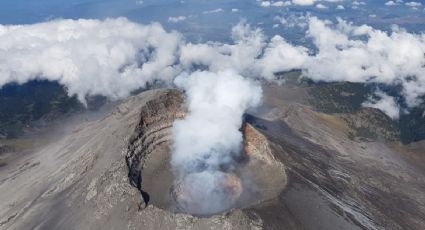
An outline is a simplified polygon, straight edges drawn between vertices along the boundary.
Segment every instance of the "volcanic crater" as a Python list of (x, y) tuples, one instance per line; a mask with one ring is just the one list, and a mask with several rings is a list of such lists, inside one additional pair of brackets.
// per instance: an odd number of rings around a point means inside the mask
[[(197, 216), (209, 216), (237, 208), (245, 208), (277, 197), (286, 186), (287, 182), (287, 177), (284, 164), (275, 158), (266, 138), (250, 124), (244, 123), (241, 128), (244, 139), (243, 149), (240, 153), (234, 154), (234, 163), (230, 166), (223, 166), (212, 180), (208, 175), (208, 171), (193, 172), (182, 178), (175, 178), (170, 162), (172, 153), (171, 149), (172, 141), (171, 130), (175, 119), (184, 119), (186, 110), (182, 93), (177, 90), (169, 90), (168, 92), (146, 103), (141, 109), (139, 122), (129, 142), (126, 157), (130, 181), (141, 193), (146, 204), (151, 204), (162, 209), (177, 212), (187, 213)], [(196, 186), (197, 183), (213, 183), (214, 189), (207, 197), (200, 186)]]

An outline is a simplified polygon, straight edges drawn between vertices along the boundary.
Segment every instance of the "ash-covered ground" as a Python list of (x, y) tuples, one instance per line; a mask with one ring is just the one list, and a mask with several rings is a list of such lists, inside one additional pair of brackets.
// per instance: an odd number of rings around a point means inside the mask
[(170, 128), (174, 120), (185, 116), (179, 91), (173, 90), (153, 90), (131, 97), (112, 109), (105, 109), (104, 114), (83, 120), (84, 115), (44, 132), (21, 139), (2, 141), (2, 165), (0, 169), (0, 229), (7, 229), (423, 229), (425, 225), (425, 197), (424, 166), (419, 159), (423, 159), (423, 142), (406, 145), (381, 139), (353, 138), (353, 126), (340, 114), (328, 114), (317, 112), (314, 106), (308, 105), (309, 95), (308, 90), (271, 84), (262, 86), (265, 93), (264, 106), (246, 115), (243, 130), (246, 159), (234, 173), (241, 179), (243, 191), (237, 201), (223, 212), (205, 216), (187, 214), (177, 209), (170, 198), (173, 178), (169, 163)]

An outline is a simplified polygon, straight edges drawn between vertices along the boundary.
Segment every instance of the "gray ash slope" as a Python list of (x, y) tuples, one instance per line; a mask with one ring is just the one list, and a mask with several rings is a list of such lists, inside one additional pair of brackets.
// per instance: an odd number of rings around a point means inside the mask
[[(425, 195), (424, 171), (407, 160), (402, 153), (420, 151), (420, 147), (412, 148), (373, 141), (364, 142), (349, 138), (349, 127), (341, 117), (319, 113), (297, 102), (287, 101), (266, 87), (266, 105), (271, 109), (266, 113), (247, 116), (247, 120), (262, 133), (257, 135), (266, 138), (273, 160), (285, 166), (289, 184), (276, 198), (264, 200), (256, 205), (204, 218), (169, 211), (154, 201), (154, 194), (150, 193), (150, 202), (146, 203), (141, 191), (145, 191), (143, 176), (143, 168), (152, 168), (155, 163), (139, 153), (151, 152), (150, 156), (159, 150), (152, 151), (146, 148), (170, 141), (165, 132), (172, 124), (173, 119), (183, 116), (178, 108), (166, 103), (170, 98), (179, 101), (178, 92), (173, 90), (160, 90), (148, 91), (130, 98), (115, 108), (112, 113), (102, 119), (82, 123), (66, 134), (15, 158), (0, 168), (0, 229), (209, 229), (425, 229)], [(143, 124), (155, 121), (157, 125), (151, 130), (154, 135), (140, 136)], [(173, 113), (158, 112), (162, 108), (169, 108)], [(155, 164), (167, 164), (165, 158)], [(270, 180), (281, 175), (269, 174)], [(154, 112), (146, 117), (148, 111)], [(155, 145), (142, 144), (149, 142)]]
[[(132, 146), (144, 147), (157, 145), (135, 145), (142, 124), (152, 123), (156, 125), (150, 128), (155, 134), (145, 136), (154, 140), (168, 139), (168, 135), (162, 135), (161, 130), (171, 126), (175, 113), (166, 104), (176, 98), (177, 90), (152, 90), (130, 98), (113, 110), (111, 114), (102, 119), (91, 122), (84, 122), (62, 137), (58, 138), (33, 152), (27, 153), (0, 168), (1, 172), (0, 197), (1, 202), (0, 229), (155, 229), (261, 229), (262, 224), (260, 219), (251, 218), (241, 210), (234, 210), (227, 213), (206, 218), (200, 218), (185, 214), (177, 214), (150, 204), (145, 203), (129, 162), (138, 162), (131, 160)], [(155, 152), (139, 158), (142, 169), (143, 162), (152, 156)], [(150, 153), (147, 149), (141, 153)]]

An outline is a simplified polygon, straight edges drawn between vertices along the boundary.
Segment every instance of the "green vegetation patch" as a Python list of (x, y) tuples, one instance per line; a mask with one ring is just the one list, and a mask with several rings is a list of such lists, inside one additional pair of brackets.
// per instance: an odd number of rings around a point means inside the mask
[(3, 86), (0, 90), (0, 135), (10, 138), (19, 136), (23, 131), (24, 128), (32, 122), (40, 119), (48, 114), (56, 113), (61, 114), (69, 112), (73, 110), (78, 110), (83, 108), (82, 104), (74, 97), (69, 97), (64, 87), (55, 82), (43, 81), (39, 80), (36, 80), (20, 85), (14, 83)]
[(367, 85), (360, 83), (356, 83), (345, 82), (341, 83), (320, 83), (310, 86), (308, 90), (310, 96), (309, 103), (317, 110), (321, 112), (328, 113), (351, 113), (357, 111), (362, 108), (362, 103), (367, 100), (368, 95), (370, 95), (371, 91)]
[[(348, 82), (334, 83), (319, 83), (309, 82), (308, 87), (309, 98), (308, 102), (315, 110), (329, 114), (338, 114), (345, 120), (352, 130), (351, 137), (353, 138), (357, 137), (371, 140), (382, 139), (389, 141), (400, 141), (405, 144), (418, 141), (425, 139), (425, 103), (415, 108), (407, 109), (408, 113), (401, 113), (399, 120), (393, 120), (380, 111), (373, 109), (362, 107), (362, 103), (366, 101), (373, 93), (376, 87), (362, 83), (352, 83)], [(385, 88), (392, 95), (399, 96), (399, 89), (396, 86), (392, 87)]]

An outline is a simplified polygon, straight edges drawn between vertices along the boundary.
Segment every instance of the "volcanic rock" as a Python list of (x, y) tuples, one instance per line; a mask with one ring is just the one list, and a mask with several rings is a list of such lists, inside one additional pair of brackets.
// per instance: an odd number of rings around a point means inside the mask
[(291, 101), (283, 94), (289, 92), (274, 85), (272, 91), (265, 86), (265, 106), (272, 114), (266, 112), (247, 115), (242, 131), (244, 136), (244, 154), (236, 170), (229, 172), (241, 181), (241, 190), (236, 179), (230, 179), (218, 186), (230, 190), (231, 200), (236, 199), (231, 208), (215, 215), (204, 217), (178, 212), (170, 199), (175, 179), (170, 166), (170, 131), (174, 120), (184, 118), (186, 111), (180, 91), (166, 89), (147, 91), (127, 99), (105, 116), (91, 121), (81, 121), (70, 129), (64, 126), (62, 132), (49, 138), (43, 146), (27, 150), (0, 168), (0, 229), (328, 229), (425, 229), (425, 185), (423, 168), (411, 163), (411, 159), (423, 159), (423, 143), (409, 148), (396, 144), (349, 139), (350, 125), (340, 117), (317, 112), (297, 101)]

